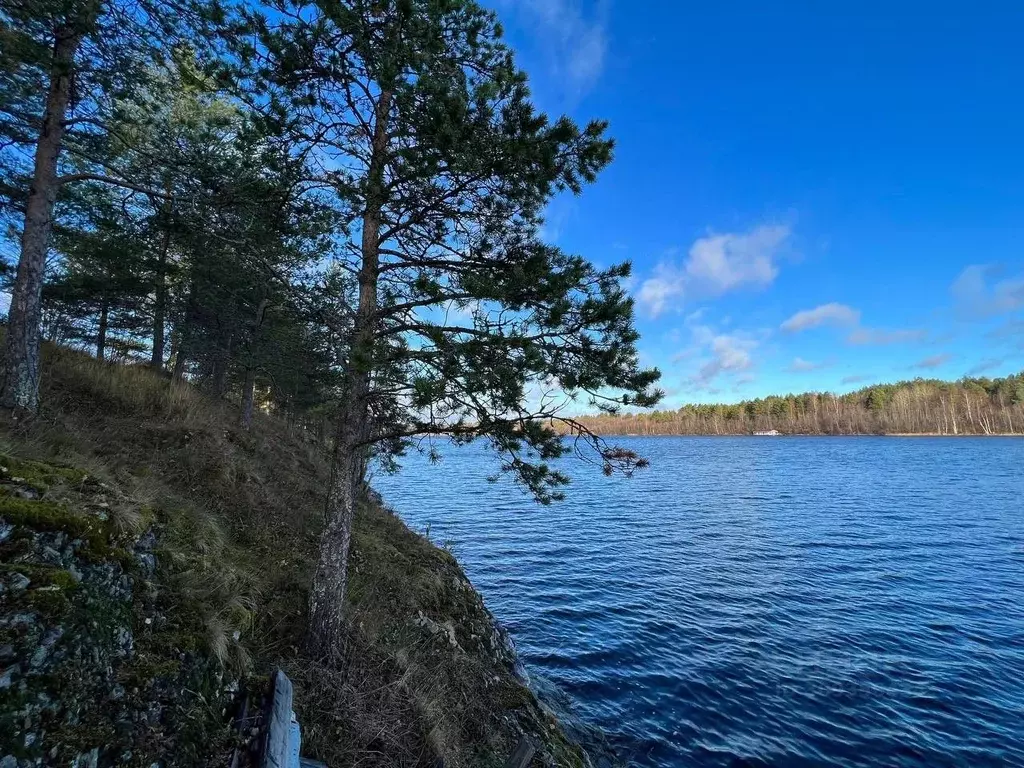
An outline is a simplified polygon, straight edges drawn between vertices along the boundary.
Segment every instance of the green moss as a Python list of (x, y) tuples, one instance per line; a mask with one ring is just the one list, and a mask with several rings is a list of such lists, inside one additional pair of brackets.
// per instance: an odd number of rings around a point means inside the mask
[(532, 702), (533, 698), (531, 693), (523, 686), (511, 680), (504, 682), (496, 692), (496, 698), (500, 705), (504, 709), (518, 709)]
[(88, 751), (96, 747), (113, 742), (116, 738), (116, 730), (113, 724), (108, 722), (99, 722), (84, 724), (60, 724), (49, 737), (48, 742), (60, 745), (60, 755), (69, 760), (79, 753)]
[(86, 473), (73, 468), (17, 458), (9, 455), (0, 454), (0, 473), (5, 479), (12, 480), (16, 478), (20, 484), (33, 488), (42, 494), (51, 486), (58, 485), (80, 484), (87, 477)]
[(70, 572), (66, 570), (49, 566), (25, 563), (1, 563), (0, 568), (0, 573), (6, 574), (15, 573), (20, 573), (29, 579), (32, 587), (57, 587), (62, 590), (72, 590), (78, 586), (78, 582)]
[(194, 622), (187, 622), (192, 626), (182, 626), (182, 615), (175, 616), (179, 623), (140, 635), (138, 639), (141, 646), (150, 652), (159, 655), (167, 655), (176, 657), (183, 652), (198, 652), (206, 649), (206, 638), (200, 625)]
[(7, 496), (0, 498), (0, 517), (15, 525), (20, 525), (39, 530), (65, 532), (75, 538), (83, 539), (95, 554), (106, 554), (109, 548), (110, 530), (109, 524), (95, 517), (75, 514), (62, 505), (51, 502), (24, 499)]
[(140, 654), (132, 660), (122, 665), (118, 670), (117, 675), (120, 682), (127, 687), (144, 689), (158, 679), (176, 679), (181, 670), (181, 662), (176, 658), (162, 658), (158, 656)]
[(18, 602), (24, 607), (39, 614), (49, 620), (56, 620), (62, 618), (68, 614), (71, 608), (71, 603), (67, 596), (59, 589), (49, 587), (30, 590), (23, 593)]

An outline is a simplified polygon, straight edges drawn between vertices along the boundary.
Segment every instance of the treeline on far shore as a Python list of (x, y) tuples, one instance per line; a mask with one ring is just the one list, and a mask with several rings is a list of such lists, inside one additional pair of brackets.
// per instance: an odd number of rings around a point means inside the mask
[(977, 435), (1024, 434), (1024, 376), (1023, 372), (1001, 378), (965, 378), (955, 382), (923, 379), (871, 386), (843, 395), (814, 392), (765, 397), (733, 404), (687, 404), (676, 410), (661, 410), (647, 413), (592, 416), (581, 419), (592, 431), (607, 435), (731, 435), (776, 430), (783, 434), (849, 435), (854, 434), (908, 434)]

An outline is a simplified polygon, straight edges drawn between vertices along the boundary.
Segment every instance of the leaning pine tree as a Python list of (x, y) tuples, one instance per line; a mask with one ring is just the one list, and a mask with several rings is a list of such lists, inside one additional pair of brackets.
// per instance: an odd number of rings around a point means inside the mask
[(328, 3), (290, 3), (278, 7), (271, 18), (250, 18), (261, 43), (240, 57), (256, 64), (277, 94), (262, 106), (303, 136), (348, 217), (348, 234), (336, 258), (359, 286), (351, 323), (344, 397), (338, 416), (334, 481), (310, 600), (310, 650), (326, 657), (335, 654), (342, 643), (347, 564), (356, 498), (371, 456), (393, 456), (420, 435), (447, 435), (461, 441), (484, 437), (498, 453), (504, 469), (543, 502), (559, 498), (567, 477), (548, 462), (572, 451), (596, 461), (606, 473), (635, 470), (644, 460), (629, 451), (609, 446), (565, 414), (566, 404), (582, 399), (607, 410), (655, 404), (658, 373), (638, 366), (631, 301), (619, 284), (629, 273), (628, 263), (602, 270), (541, 240), (542, 212), (552, 196), (566, 189), (577, 193), (611, 160), (612, 146), (600, 121), (581, 128), (565, 117), (552, 121), (532, 107), (524, 73), (517, 70), (493, 14), (470, 0), (338, 0)]

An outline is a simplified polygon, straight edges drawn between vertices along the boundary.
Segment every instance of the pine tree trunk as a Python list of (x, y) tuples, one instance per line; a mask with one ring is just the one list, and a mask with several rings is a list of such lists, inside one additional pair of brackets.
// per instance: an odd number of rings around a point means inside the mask
[(252, 422), (254, 404), (255, 368), (247, 369), (243, 387), (241, 417), (241, 425), (244, 430), (248, 431)]
[(164, 364), (165, 338), (165, 322), (167, 302), (166, 263), (170, 242), (170, 229), (165, 234), (158, 258), (154, 294), (153, 339), (150, 366), (158, 371), (162, 371)]
[(41, 132), (36, 146), (33, 174), (27, 198), (20, 257), (9, 310), (0, 391), (0, 406), (34, 413), (38, 409), (41, 330), (41, 295), (49, 237), (52, 229), (52, 213), (58, 190), (57, 167), (64, 130), (63, 126), (70, 98), (74, 59), (82, 37), (81, 32), (63, 27), (57, 30), (53, 50), (53, 61)]
[(101, 361), (105, 359), (105, 354), (106, 340), (108, 328), (108, 320), (109, 310), (108, 303), (104, 297), (99, 316), (99, 324), (96, 345), (96, 358)]
[(344, 650), (344, 605), (347, 583), (347, 570), (356, 496), (364, 481), (368, 444), (371, 434), (369, 395), (375, 344), (381, 213), (384, 201), (383, 178), (388, 137), (387, 126), (392, 94), (386, 89), (381, 95), (376, 106), (371, 158), (369, 166), (366, 209), (362, 218), (361, 267), (358, 277), (359, 297), (346, 376), (346, 399), (339, 414), (331, 488), (327, 509), (327, 526), (321, 541), (318, 562), (310, 595), (309, 650), (316, 657), (340, 661)]
[(190, 285), (182, 322), (175, 329), (176, 341), (175, 345), (174, 362), (172, 373), (172, 382), (177, 383), (181, 382), (183, 378), (190, 351), (191, 333), (191, 325), (195, 310), (195, 292), (194, 285)]
[(177, 383), (182, 381), (184, 374), (187, 358), (185, 340), (186, 340), (184, 332), (182, 338), (174, 355), (174, 365), (172, 371), (172, 382)]
[(260, 345), (260, 339), (262, 327), (269, 301), (264, 297), (259, 303), (254, 316), (248, 344), (248, 356), (249, 360), (243, 385), (241, 418), (240, 420), (242, 428), (247, 431), (251, 426), (254, 404), (254, 390), (256, 371), (256, 358)]
[(213, 366), (212, 377), (212, 391), (214, 398), (221, 399), (226, 396), (228, 387), (228, 376), (233, 344), (233, 335), (228, 335), (226, 340), (217, 351)]

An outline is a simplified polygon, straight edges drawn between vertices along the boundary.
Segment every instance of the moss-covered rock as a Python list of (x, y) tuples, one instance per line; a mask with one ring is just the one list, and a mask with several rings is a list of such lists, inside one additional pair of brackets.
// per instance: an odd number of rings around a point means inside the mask
[(52, 485), (73, 485), (83, 483), (88, 476), (84, 471), (56, 464), (34, 461), (5, 454), (0, 454), (0, 480), (30, 488), (39, 493), (45, 493)]
[[(19, 765), (95, 764), (99, 766), (201, 766), (227, 736), (220, 708), (231, 703), (222, 665), (210, 656), (194, 606), (179, 606), (173, 591), (161, 589), (160, 578), (173, 579), (173, 572), (148, 572), (154, 582), (137, 578), (143, 557), (155, 558), (156, 537), (149, 533), (130, 539), (95, 511), (106, 509), (109, 488), (66, 485), (86, 476), (71, 469), (4, 457), (3, 462), (27, 477), (10, 473), (1, 480), (10, 492), (0, 498), (0, 538), (4, 560), (0, 565), (0, 757)], [(48, 492), (62, 482), (60, 501), (31, 497), (41, 489)], [(147, 522), (156, 515), (151, 511), (138, 515)]]

